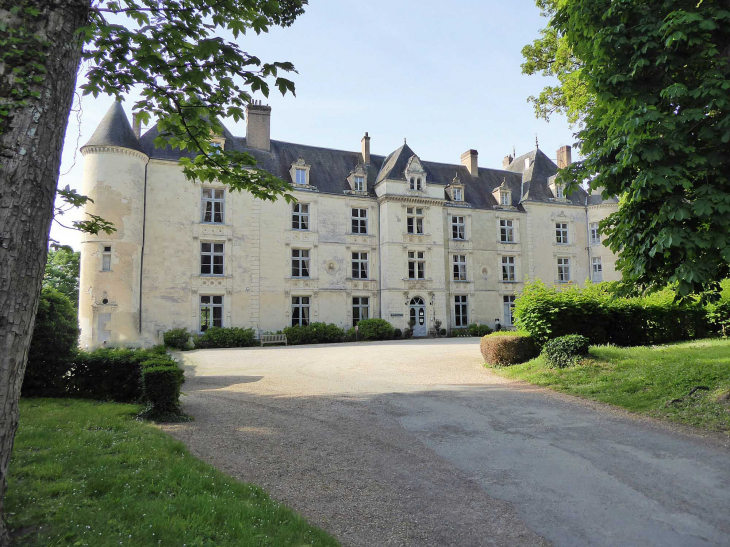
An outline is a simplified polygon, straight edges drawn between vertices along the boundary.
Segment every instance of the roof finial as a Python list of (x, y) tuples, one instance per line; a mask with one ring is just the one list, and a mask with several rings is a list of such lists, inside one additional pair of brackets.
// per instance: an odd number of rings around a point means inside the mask
[(536, 132), (535, 137), (536, 149), (539, 148), (538, 137)]
[(406, 144), (406, 139), (404, 136), (404, 144)]
[(513, 144), (513, 155), (512, 153), (513, 158), (516, 158), (516, 148)]

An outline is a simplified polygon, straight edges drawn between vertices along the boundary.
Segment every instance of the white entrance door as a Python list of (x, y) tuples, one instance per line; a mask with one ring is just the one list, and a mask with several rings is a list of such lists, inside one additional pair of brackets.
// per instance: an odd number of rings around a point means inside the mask
[(420, 297), (414, 297), (410, 302), (410, 320), (415, 321), (415, 325), (413, 328), (413, 337), (423, 337), (427, 336), (427, 329), (426, 310), (424, 300)]

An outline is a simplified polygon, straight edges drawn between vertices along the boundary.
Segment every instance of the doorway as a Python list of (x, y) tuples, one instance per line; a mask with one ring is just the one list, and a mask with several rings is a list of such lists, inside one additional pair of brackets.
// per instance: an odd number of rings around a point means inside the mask
[(413, 328), (413, 337), (423, 337), (427, 336), (427, 327), (425, 301), (420, 297), (413, 297), (410, 302), (410, 321), (415, 321), (415, 324)]

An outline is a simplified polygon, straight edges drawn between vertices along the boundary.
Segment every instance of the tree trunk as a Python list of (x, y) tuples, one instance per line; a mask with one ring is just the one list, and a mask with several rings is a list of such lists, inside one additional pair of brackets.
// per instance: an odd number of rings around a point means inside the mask
[[(90, 0), (64, 0), (62, 5), (53, 0), (0, 0), (0, 86), (0, 412), (0, 517), (3, 511), (8, 467), (19, 416), (19, 398), (43, 275), (64, 138), (73, 97), (83, 43), (73, 33), (88, 21)], [(9, 536), (4, 519), (0, 518), (0, 546), (9, 545)]]

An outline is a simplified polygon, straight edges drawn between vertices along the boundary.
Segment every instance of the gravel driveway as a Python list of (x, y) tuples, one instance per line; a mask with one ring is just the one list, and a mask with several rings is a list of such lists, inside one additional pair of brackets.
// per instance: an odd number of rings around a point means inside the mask
[(482, 367), (477, 338), (198, 351), (182, 354), (186, 362), (185, 409), (196, 421), (164, 428), (187, 444), (193, 453), (239, 479), (261, 485), (275, 498), (303, 514), (311, 522), (329, 531), (345, 545), (362, 546), (406, 545), (413, 546), (479, 545), (658, 546), (730, 545), (730, 449), (720, 441), (688, 435), (569, 397), (501, 379)]

